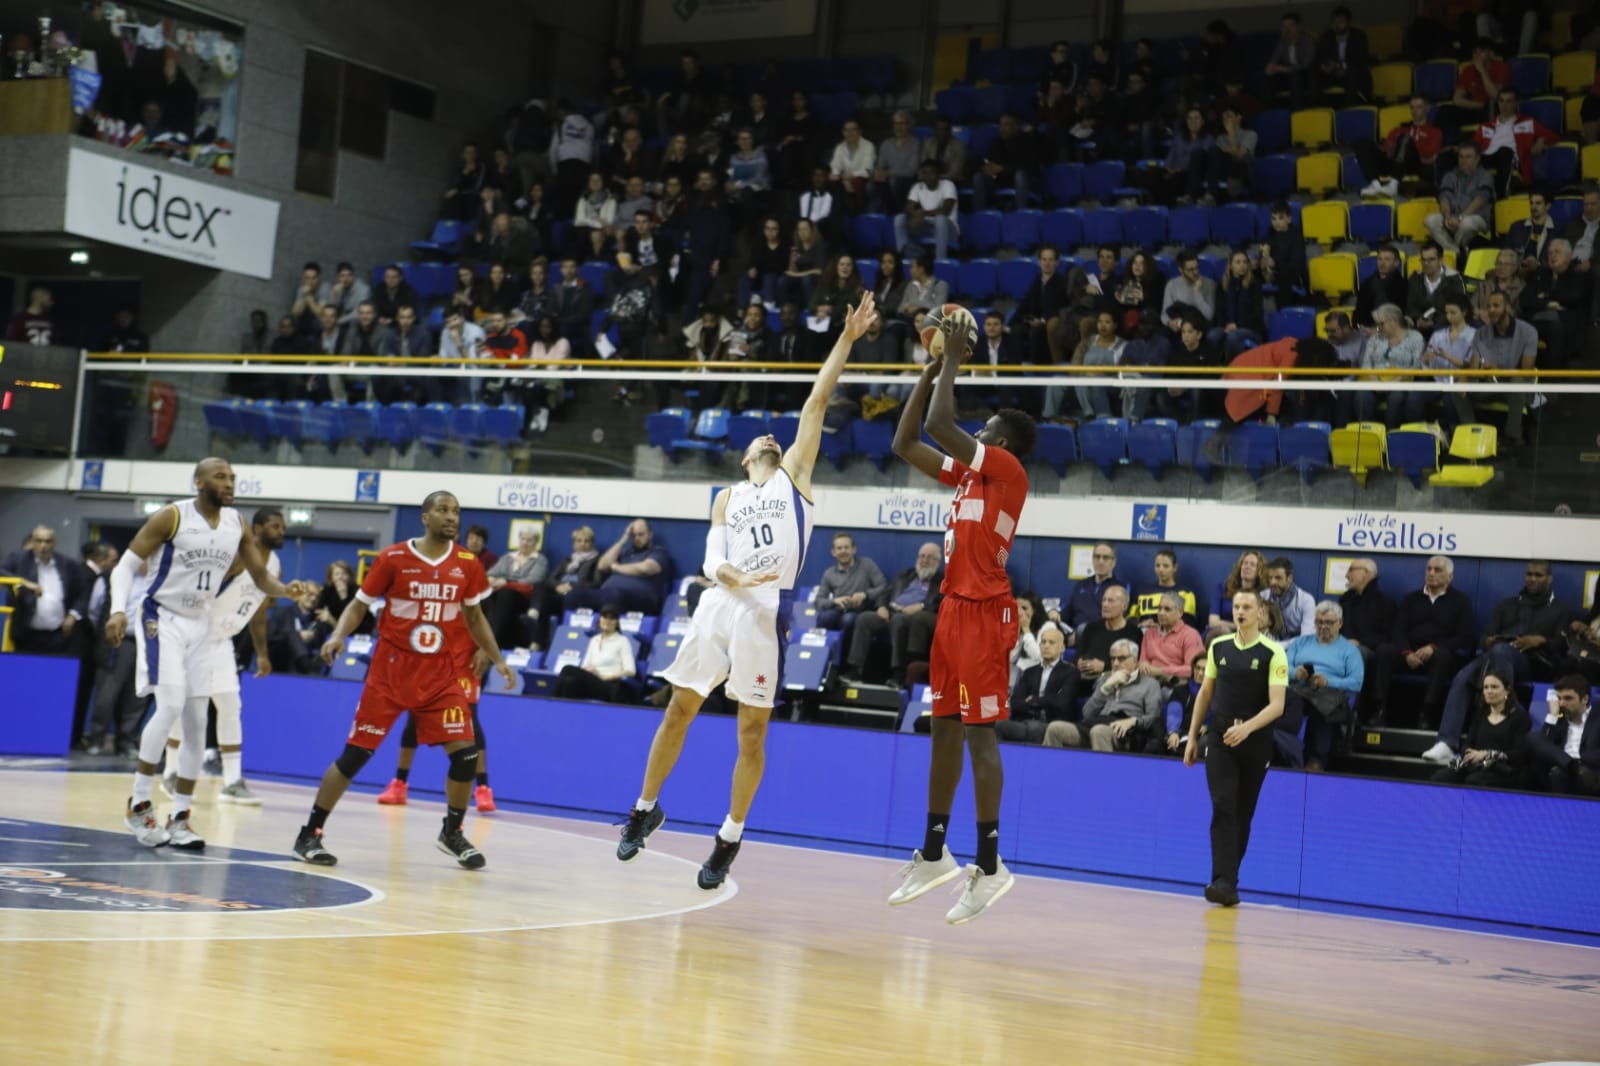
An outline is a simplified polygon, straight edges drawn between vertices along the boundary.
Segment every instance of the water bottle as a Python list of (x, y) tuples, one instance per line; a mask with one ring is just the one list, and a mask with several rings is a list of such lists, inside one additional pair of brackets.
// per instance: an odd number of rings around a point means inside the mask
[(1561, 713), (1559, 703), (1559, 696), (1557, 691), (1553, 686), (1547, 690), (1547, 706), (1546, 725), (1556, 725), (1561, 719)]

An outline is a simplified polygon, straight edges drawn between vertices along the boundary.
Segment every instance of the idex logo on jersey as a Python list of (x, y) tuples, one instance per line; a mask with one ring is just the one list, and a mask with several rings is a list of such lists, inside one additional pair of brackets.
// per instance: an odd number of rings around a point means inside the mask
[(217, 217), (232, 214), (227, 208), (209, 207), (200, 200), (177, 197), (162, 197), (162, 175), (154, 174), (148, 186), (128, 189), (128, 169), (125, 165), (117, 185), (118, 193), (117, 220), (120, 225), (178, 240), (198, 244), (203, 238), (210, 248), (218, 246), (211, 226)]

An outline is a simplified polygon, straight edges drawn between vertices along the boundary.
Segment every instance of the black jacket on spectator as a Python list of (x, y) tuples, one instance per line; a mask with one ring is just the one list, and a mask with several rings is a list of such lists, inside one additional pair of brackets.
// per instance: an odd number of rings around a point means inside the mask
[(1457, 653), (1470, 653), (1473, 648), (1474, 623), (1470, 598), (1458, 589), (1450, 587), (1434, 601), (1421, 588), (1404, 595), (1397, 605), (1393, 633), (1393, 643), (1402, 650), (1416, 650), (1428, 645), (1435, 645), (1442, 651)]
[(1403, 309), (1406, 305), (1408, 293), (1407, 282), (1401, 269), (1397, 269), (1386, 278), (1375, 272), (1359, 285), (1352, 321), (1355, 326), (1370, 329), (1376, 325), (1371, 314), (1375, 308), (1387, 304), (1392, 304)]
[(1075, 700), (1077, 671), (1065, 659), (1057, 661), (1045, 683), (1044, 694), (1039, 694), (1042, 665), (1031, 666), (1023, 672), (1010, 696), (1010, 712), (1013, 720), (1041, 720), (1047, 722), (1076, 719)]
[(709, 197), (698, 200), (689, 208), (684, 221), (684, 242), (692, 261), (706, 264), (726, 258), (729, 239), (729, 223), (727, 213), (719, 200)]
[(1576, 761), (1594, 771), (1600, 771), (1600, 709), (1592, 706), (1585, 716), (1577, 761), (1564, 753), (1571, 726), (1570, 721), (1564, 716), (1555, 724), (1543, 723), (1533, 731), (1529, 738), (1529, 746), (1540, 761), (1550, 765), (1567, 766)]
[(1260, 337), (1265, 339), (1267, 331), (1265, 326), (1262, 287), (1258, 284), (1236, 285), (1226, 288), (1218, 286), (1216, 298), (1217, 322), (1222, 325), (1233, 324), (1240, 328), (1254, 331)]
[(1558, 276), (1547, 266), (1541, 266), (1528, 280), (1522, 295), (1519, 316), (1527, 320), (1547, 309), (1550, 302), (1559, 303), (1565, 312), (1576, 312), (1587, 316), (1593, 283), (1593, 272), (1581, 272), (1570, 266)]
[[(87, 568), (75, 560), (58, 552), (52, 558), (62, 585), (64, 607), (68, 613), (77, 611), (80, 618), (87, 617), (89, 596), (92, 590), (91, 575)], [(0, 575), (20, 578), (34, 583), (38, 582), (38, 562), (32, 551), (11, 552), (0, 564)], [(14, 609), (12, 620), (12, 633), (16, 634), (27, 630), (37, 604), (37, 595), (19, 586), (11, 590), (11, 603)]]
[[(398, 307), (408, 305), (420, 311), (420, 305), (415, 289), (403, 279), (400, 284), (392, 293), (385, 285), (380, 285), (372, 290), (371, 298), (379, 318), (392, 320), (395, 316)], [(419, 312), (419, 318), (424, 317)]]
[(1110, 650), (1113, 643), (1123, 639), (1131, 640), (1136, 648), (1140, 645), (1142, 634), (1136, 623), (1129, 619), (1121, 630), (1109, 631), (1103, 619), (1098, 619), (1087, 624), (1076, 644), (1078, 659), (1097, 659), (1106, 663), (1106, 671), (1110, 671)]
[(1292, 225), (1284, 232), (1269, 230), (1266, 240), (1274, 265), (1274, 283), (1280, 293), (1293, 289), (1306, 290), (1308, 286), (1308, 274), (1306, 248), (1303, 233)]
[(1012, 138), (996, 137), (984, 154), (985, 162), (999, 164), (1003, 169), (1002, 179), (1018, 171), (1029, 174), (1037, 173), (1038, 167), (1038, 154), (1032, 133), (1020, 129)]
[(1572, 607), (1557, 599), (1553, 593), (1538, 598), (1530, 597), (1525, 591), (1497, 603), (1484, 636), (1509, 638), (1525, 635), (1537, 635), (1545, 638), (1545, 644), (1524, 653), (1533, 659), (1552, 662), (1565, 653), (1567, 626), (1578, 614)]
[(594, 295), (589, 285), (580, 278), (570, 284), (562, 283), (557, 290), (557, 316), (561, 335), (570, 341), (577, 337), (586, 339), (594, 306)]
[(1058, 269), (1047, 279), (1041, 274), (1036, 276), (1016, 309), (1016, 316), (1022, 319), (1036, 317), (1047, 321), (1060, 315), (1069, 306), (1068, 285), (1062, 271)]
[(1361, 644), (1364, 648), (1373, 649), (1388, 641), (1394, 629), (1396, 605), (1378, 586), (1375, 577), (1362, 593), (1349, 589), (1340, 596), (1339, 603), (1344, 613), (1342, 635)]
[(1404, 307), (1406, 313), (1417, 325), (1417, 329), (1438, 328), (1446, 323), (1444, 304), (1449, 298), (1458, 301), (1465, 307), (1470, 307), (1467, 296), (1462, 275), (1458, 273), (1444, 275), (1431, 295), (1427, 291), (1423, 273), (1419, 271), (1407, 279), (1407, 298)]
[[(917, 579), (916, 567), (908, 567), (898, 573), (878, 599), (876, 606), (886, 607), (893, 603), (905, 589)], [(936, 612), (942, 600), (942, 582), (945, 571), (941, 568), (929, 583), (929, 590), (923, 601), (924, 610)]]

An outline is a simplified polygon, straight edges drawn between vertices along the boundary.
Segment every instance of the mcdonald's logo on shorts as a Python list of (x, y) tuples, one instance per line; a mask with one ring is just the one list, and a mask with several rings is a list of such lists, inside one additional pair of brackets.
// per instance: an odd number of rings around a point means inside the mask
[(967, 687), (963, 684), (958, 685), (958, 705), (963, 709), (969, 708), (970, 704), (970, 700)]
[(447, 730), (456, 731), (463, 728), (467, 719), (465, 708), (458, 706), (452, 706), (443, 710), (440, 715), (441, 723)]

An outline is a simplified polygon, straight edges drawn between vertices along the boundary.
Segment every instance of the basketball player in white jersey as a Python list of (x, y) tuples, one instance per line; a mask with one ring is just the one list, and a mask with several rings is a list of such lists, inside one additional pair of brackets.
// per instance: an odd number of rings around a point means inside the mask
[[(217, 742), (223, 771), (223, 785), (217, 797), (221, 803), (260, 806), (261, 800), (242, 779), (242, 704), (234, 637), (249, 626), (256, 659), (255, 677), (264, 677), (272, 673), (267, 638), (267, 616), (271, 601), (245, 573), (242, 560), (235, 560), (213, 605), (212, 683), (206, 693), (215, 709)], [(252, 517), (251, 534), (271, 576), (281, 580), (281, 563), (276, 552), (286, 540), (285, 518), (278, 507), (260, 507)], [(169, 739), (163, 788), (169, 796), (176, 797), (177, 767), (184, 762), (181, 723), (175, 723)]]
[[(195, 498), (166, 506), (147, 519), (112, 573), (110, 613), (105, 627), (109, 646), (118, 647), (128, 630), (127, 605), (134, 572), (149, 559), (149, 578), (137, 626), (139, 691), (155, 694), (155, 709), (142, 734), (133, 792), (125, 813), (126, 824), (141, 844), (151, 848), (170, 843), (186, 850), (203, 850), (204, 842), (189, 826), (189, 809), (203, 753), (205, 716), (212, 684), (213, 604), (235, 559), (242, 556), (247, 571), (259, 589), (272, 598), (298, 594), (299, 582), (286, 587), (272, 575), (232, 505), (235, 475), (226, 459), (206, 458), (194, 470)], [(179, 767), (174, 809), (165, 827), (156, 821), (151, 799), (157, 765), (174, 721), (183, 720), (185, 760)]]
[(672, 665), (665, 674), (673, 693), (650, 750), (641, 793), (620, 836), (618, 859), (632, 862), (665, 819), (656, 797), (680, 754), (688, 727), (711, 692), (726, 680), (726, 694), (738, 703), (739, 751), (733, 775), (729, 812), (715, 839), (712, 855), (700, 869), (696, 882), (705, 890), (720, 888), (740, 847), (745, 822), (763, 773), (765, 736), (777, 691), (793, 592), (811, 532), (811, 477), (818, 451), (826, 408), (854, 343), (877, 315), (869, 292), (847, 316), (841, 336), (827, 358), (802, 409), (796, 439), (785, 453), (770, 434), (751, 443), (741, 461), (748, 479), (716, 494), (702, 572), (717, 585), (704, 593)]

